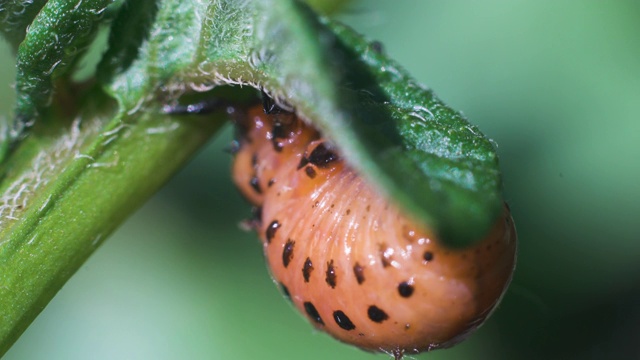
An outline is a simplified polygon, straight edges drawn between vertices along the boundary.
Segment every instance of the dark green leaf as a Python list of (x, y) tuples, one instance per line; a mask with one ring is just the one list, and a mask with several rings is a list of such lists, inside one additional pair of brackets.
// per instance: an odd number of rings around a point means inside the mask
[[(16, 137), (20, 135), (25, 127), (29, 127), (37, 120), (39, 111), (50, 103), (53, 90), (53, 81), (65, 74), (71, 64), (85, 49), (97, 33), (98, 25), (107, 7), (115, 0), (82, 0), (78, 1), (58, 0), (50, 0), (42, 8), (29, 26), (25, 37), (18, 47), (17, 58), (17, 79), (16, 83), (17, 99), (17, 107), (16, 120), (13, 127), (11, 137)], [(36, 5), (32, 5), (25, 10), (35, 9)], [(27, 17), (15, 20), (25, 21)]]
[(225, 84), (244, 84), (262, 88), (280, 101), (294, 106), (297, 113), (317, 126), (340, 147), (348, 161), (373, 183), (436, 231), (450, 246), (464, 246), (482, 238), (496, 219), (502, 206), (500, 175), (494, 145), (459, 113), (446, 106), (429, 90), (414, 81), (396, 64), (350, 29), (318, 18), (306, 7), (295, 1), (216, 1), (197, 17), (204, 20), (197, 39), (189, 40), (199, 43), (195, 57), (184, 56), (174, 60), (156, 57), (145, 61), (169, 70), (162, 75), (164, 88), (179, 92)]
[(26, 30), (40, 10), (45, 4), (47, 0), (4, 0), (0, 5), (0, 30), (3, 34), (6, 40), (16, 49), (25, 36)]
[[(502, 210), (501, 189), (501, 180), (497, 155), (493, 144), (474, 126), (467, 121), (462, 114), (446, 106), (432, 92), (414, 80), (400, 67), (377, 49), (377, 44), (371, 44), (351, 30), (339, 24), (329, 23), (340, 39), (344, 59), (350, 60), (346, 66), (349, 70), (346, 83), (362, 92), (353, 112), (363, 114), (364, 121), (349, 123), (356, 133), (336, 132), (334, 136), (346, 142), (353, 138), (359, 138), (368, 154), (374, 161), (369, 168), (362, 167), (362, 172), (382, 183), (391, 196), (407, 205), (414, 213), (419, 214), (439, 232), (450, 245), (465, 246), (483, 237)], [(327, 124), (328, 131), (332, 126)]]

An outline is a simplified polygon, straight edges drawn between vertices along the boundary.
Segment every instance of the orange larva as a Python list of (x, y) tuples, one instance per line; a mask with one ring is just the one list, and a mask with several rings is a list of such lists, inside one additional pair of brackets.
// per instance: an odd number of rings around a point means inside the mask
[(273, 276), (296, 307), (318, 328), (338, 339), (364, 349), (393, 353), (399, 358), (404, 353), (413, 353), (451, 346), (463, 340), (484, 321), (496, 306), (510, 281), (515, 262), (516, 232), (507, 206), (485, 238), (472, 248), (456, 250), (443, 247), (430, 230), (412, 221), (393, 204), (381, 196), (345, 163), (338, 152), (319, 133), (292, 114), (265, 115), (261, 108), (252, 108), (244, 119), (238, 121), (241, 130), (240, 145), (233, 168), (233, 178), (240, 190), (261, 212), (256, 226), (262, 240), (267, 261)]

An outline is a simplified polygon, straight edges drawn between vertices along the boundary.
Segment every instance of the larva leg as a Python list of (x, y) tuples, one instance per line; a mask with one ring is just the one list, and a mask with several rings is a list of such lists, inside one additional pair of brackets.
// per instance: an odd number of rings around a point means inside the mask
[(229, 105), (228, 101), (224, 101), (220, 99), (208, 99), (197, 103), (184, 105), (183, 104), (169, 105), (165, 105), (162, 110), (164, 114), (177, 115), (203, 115), (210, 114), (225, 107)]

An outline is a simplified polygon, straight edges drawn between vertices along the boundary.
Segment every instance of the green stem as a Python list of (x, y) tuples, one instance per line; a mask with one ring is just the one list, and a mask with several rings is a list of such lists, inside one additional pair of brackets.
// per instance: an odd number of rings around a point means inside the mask
[[(210, 118), (196, 117), (183, 118), (157, 114), (148, 110), (111, 116), (106, 110), (87, 106), (74, 123), (52, 115), (23, 142), (6, 165), (4, 171), (5, 176), (0, 187), (4, 195), (0, 200), (0, 317), (0, 355), (4, 354), (68, 279), (115, 228), (162, 185), (223, 123), (221, 113)], [(102, 103), (114, 104), (105, 98), (101, 98)]]

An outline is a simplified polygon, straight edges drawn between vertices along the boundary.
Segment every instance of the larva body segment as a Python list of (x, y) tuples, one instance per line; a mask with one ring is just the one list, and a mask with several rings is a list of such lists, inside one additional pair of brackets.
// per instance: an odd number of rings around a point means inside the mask
[[(240, 134), (240, 149), (236, 155), (232, 171), (234, 182), (244, 196), (254, 205), (259, 206), (263, 203), (266, 190), (273, 186), (276, 181), (276, 172), (282, 168), (282, 164), (300, 158), (306, 146), (310, 141), (319, 138), (319, 133), (309, 128), (291, 114), (264, 115), (258, 107), (248, 113), (247, 117), (238, 125)], [(277, 125), (273, 120), (277, 118)]]
[[(293, 303), (314, 325), (340, 340), (368, 350), (392, 352), (396, 354), (411, 353), (452, 346), (465, 338), (484, 321), (497, 304), (510, 281), (515, 262), (516, 240), (515, 228), (507, 206), (488, 235), (474, 247), (462, 250), (454, 250), (443, 247), (431, 232), (404, 216), (400, 210), (381, 196), (345, 163), (337, 152), (317, 132), (292, 115), (265, 115), (258, 109), (252, 109), (247, 118), (241, 121), (245, 129), (233, 169), (236, 184), (253, 204), (262, 208), (258, 229), (272, 275), (283, 288)], [(285, 117), (286, 137), (278, 147), (273, 144), (274, 136)]]

